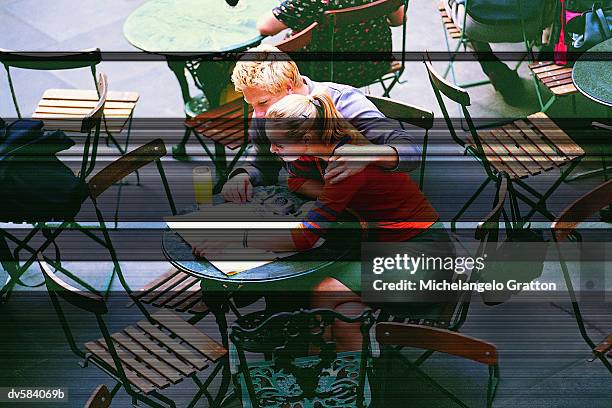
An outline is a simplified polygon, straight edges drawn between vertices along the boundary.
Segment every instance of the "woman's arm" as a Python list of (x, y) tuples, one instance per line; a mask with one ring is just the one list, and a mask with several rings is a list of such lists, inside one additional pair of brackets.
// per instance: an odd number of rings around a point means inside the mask
[(395, 11), (387, 16), (389, 25), (394, 27), (403, 25), (404, 21), (404, 6), (401, 6)]
[(282, 31), (289, 27), (275, 17), (272, 11), (269, 11), (259, 18), (256, 26), (261, 35), (269, 36), (277, 34)]
[(322, 182), (315, 180), (307, 180), (299, 186), (294, 192), (315, 200), (322, 194), (324, 186)]

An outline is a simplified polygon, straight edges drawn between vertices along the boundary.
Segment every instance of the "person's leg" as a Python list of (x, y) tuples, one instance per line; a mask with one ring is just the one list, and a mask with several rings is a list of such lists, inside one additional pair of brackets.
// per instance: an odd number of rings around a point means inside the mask
[[(362, 302), (360, 297), (343, 284), (334, 278), (328, 277), (315, 286), (313, 293), (311, 304), (312, 308), (319, 308), (332, 309), (344, 315), (353, 317), (361, 314), (366, 306)], [(328, 333), (329, 338), (336, 341), (336, 348), (338, 352), (347, 351), (356, 351), (361, 350), (362, 340), (359, 323), (352, 324), (339, 321), (336, 321), (332, 327), (331, 333)]]
[(522, 93), (523, 87), (517, 72), (511, 69), (494, 55), (489, 43), (477, 41), (471, 41), (472, 46), (476, 52), (476, 56), (484, 73), (488, 76), (492, 84), (497, 91), (501, 93), (504, 99), (508, 104), (513, 105), (520, 104), (522, 100)]

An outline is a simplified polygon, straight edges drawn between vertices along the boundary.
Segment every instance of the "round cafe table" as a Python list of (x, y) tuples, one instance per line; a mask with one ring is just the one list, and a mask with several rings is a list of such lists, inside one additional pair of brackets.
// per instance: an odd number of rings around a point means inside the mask
[[(578, 91), (590, 99), (605, 106), (612, 107), (612, 65), (611, 61), (607, 60), (612, 53), (612, 39), (608, 39), (585, 52), (576, 62), (573, 68), (572, 75), (572, 79)], [(602, 56), (600, 59), (595, 53)], [(607, 58), (602, 57), (607, 54)]]
[[(358, 267), (360, 262), (351, 262), (351, 257), (357, 256), (359, 241), (346, 242), (346, 236), (351, 234), (338, 234), (339, 239), (328, 238), (324, 244), (316, 248), (289, 256), (258, 267), (229, 276), (219, 270), (208, 260), (195, 257), (192, 253), (192, 247), (175, 231), (169, 229), (164, 232), (162, 240), (162, 249), (166, 258), (175, 268), (200, 279), (204, 302), (215, 317), (224, 347), (229, 348), (227, 314), (231, 309), (230, 298), (236, 294), (253, 295), (256, 300), (261, 294), (266, 300), (266, 308), (271, 312), (277, 311), (289, 298), (294, 302), (296, 294), (300, 293), (300, 281), (315, 274), (323, 275), (332, 269)], [(269, 193), (288, 197), (298, 209), (306, 201), (282, 188), (276, 187), (256, 187), (254, 193), (264, 189), (270, 189)], [(226, 366), (223, 387), (224, 393), (228, 386), (227, 378), (229, 366)], [(215, 195), (214, 204), (221, 204), (223, 200), (220, 195)]]
[[(588, 98), (597, 103), (608, 107), (612, 107), (612, 62), (607, 60), (612, 53), (612, 39), (608, 39), (585, 52), (575, 63), (572, 72), (572, 79), (578, 91)], [(603, 165), (601, 169), (591, 171), (581, 174), (581, 176), (590, 176), (602, 174), (606, 177), (607, 167), (605, 164), (605, 153), (602, 157)], [(602, 220), (608, 222), (612, 222), (612, 207), (608, 207), (600, 212)], [(612, 110), (607, 109), (608, 119)]]
[[(240, 0), (237, 6), (231, 7), (223, 0), (150, 0), (135, 10), (127, 19), (123, 27), (124, 35), (132, 45), (144, 51), (169, 56), (175, 53), (193, 53), (195, 57), (191, 61), (187, 58), (167, 58), (168, 65), (179, 81), (184, 102), (188, 104), (191, 100), (187, 81), (185, 75), (185, 67), (191, 72), (198, 87), (203, 91), (211, 105), (218, 106), (222, 92), (228, 84), (231, 62), (222, 61), (203, 64), (199, 62), (195, 54), (218, 52), (235, 52), (244, 50), (258, 44), (263, 38), (256, 29), (256, 21), (263, 14), (279, 4), (279, 0)], [(225, 75), (225, 80), (218, 80)]]

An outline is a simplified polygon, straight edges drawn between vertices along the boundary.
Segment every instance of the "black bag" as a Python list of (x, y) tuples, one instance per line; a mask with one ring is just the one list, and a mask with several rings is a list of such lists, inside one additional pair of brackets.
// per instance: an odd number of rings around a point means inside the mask
[(594, 2), (588, 11), (584, 12), (581, 16), (571, 19), (566, 26), (566, 38), (570, 39), (574, 51), (585, 51), (602, 42), (612, 37), (612, 6), (605, 7), (599, 2)]
[(86, 194), (86, 185), (63, 163), (54, 155), (58, 152), (72, 147), (75, 143), (61, 131), (51, 132), (43, 132), (43, 122), (34, 120), (19, 120), (0, 128), (0, 184), (2, 191), (0, 198), (0, 222), (33, 222), (69, 220), (75, 217)]

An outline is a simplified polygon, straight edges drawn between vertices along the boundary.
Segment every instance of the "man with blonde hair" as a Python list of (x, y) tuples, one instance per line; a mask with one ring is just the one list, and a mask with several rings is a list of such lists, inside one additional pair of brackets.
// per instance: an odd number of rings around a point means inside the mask
[[(293, 189), (297, 192), (312, 197), (318, 196), (324, 182), (336, 183), (363, 170), (368, 164), (374, 164), (390, 171), (412, 171), (419, 165), (420, 151), (406, 130), (402, 129), (399, 122), (385, 119), (384, 115), (371, 103), (361, 91), (350, 86), (327, 82), (315, 82), (301, 75), (295, 62), (277, 48), (270, 45), (262, 45), (252, 49), (237, 63), (233, 71), (232, 80), (237, 91), (242, 93), (246, 102), (254, 108), (254, 119), (249, 130), (249, 144), (244, 159), (230, 175), (228, 182), (223, 186), (222, 195), (227, 201), (244, 202), (251, 200), (253, 186), (276, 184), (278, 180), (278, 173), (283, 165), (281, 160), (270, 152), (270, 143), (261, 120), (271, 105), (290, 94), (310, 95), (315, 88), (323, 87), (328, 92), (337, 108), (345, 119), (352, 125), (370, 142), (359, 145), (345, 145), (337, 148), (325, 172), (325, 180), (318, 181), (305, 179)], [(367, 160), (355, 160), (355, 157), (365, 157)]]

